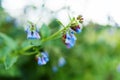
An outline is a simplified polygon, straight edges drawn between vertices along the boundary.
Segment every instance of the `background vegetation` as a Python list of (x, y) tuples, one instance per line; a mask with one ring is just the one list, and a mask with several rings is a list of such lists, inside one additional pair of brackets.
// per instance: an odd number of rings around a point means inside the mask
[[(0, 80), (120, 80), (120, 75), (119, 77), (120, 71), (120, 49), (119, 51), (120, 45), (120, 37), (119, 33), (120, 31), (119, 27), (107, 25), (101, 25), (93, 22), (89, 22), (86, 26), (85, 24), (83, 30), (80, 34), (76, 34), (77, 38), (77, 41), (75, 46), (71, 49), (67, 49), (61, 39), (59, 35), (57, 39), (52, 40), (42, 43), (39, 42), (41, 41), (33, 41), (35, 45), (36, 44), (40, 44), (42, 45), (38, 46), (41, 50), (42, 49), (46, 50), (49, 54), (50, 61), (47, 64), (43, 66), (38, 66), (38, 65), (35, 59), (35, 54), (33, 51), (34, 46), (27, 50), (28, 51), (23, 51), (25, 50), (30, 46), (29, 42), (26, 38), (26, 34), (22, 26), (16, 23), (16, 19), (12, 17), (7, 13), (5, 12), (3, 8), (0, 8)], [(43, 23), (41, 30), (40, 28), (40, 33), (43, 38), (49, 37), (52, 34), (60, 29), (60, 25), (56, 22), (54, 18), (53, 18), (49, 24), (50, 25), (47, 25)], [(65, 61), (62, 66), (59, 65), (59, 61), (60, 57), (64, 57)]]

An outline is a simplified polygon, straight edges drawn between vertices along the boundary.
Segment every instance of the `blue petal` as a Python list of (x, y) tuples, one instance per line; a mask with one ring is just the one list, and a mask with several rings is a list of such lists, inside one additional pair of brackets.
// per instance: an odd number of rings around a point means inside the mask
[(45, 65), (46, 63), (46, 61), (42, 58), (38, 57), (38, 65)]
[(73, 34), (71, 34), (71, 39), (76, 40), (77, 40), (76, 36)]
[(30, 39), (40, 39), (40, 38), (39, 34), (35, 31), (35, 33), (34, 31), (32, 35), (30, 30), (29, 32), (28, 30), (27, 38)]
[(42, 61), (40, 57), (38, 57), (38, 65), (43, 65)]
[(48, 62), (49, 61), (48, 54), (47, 52), (41, 52), (41, 54), (45, 61)]
[(73, 31), (71, 29), (70, 35), (67, 31), (66, 36), (65, 43), (67, 47), (68, 48), (72, 48), (75, 44), (77, 38), (75, 36)]
[(67, 31), (65, 42), (65, 43), (69, 44), (71, 39), (71, 37)]
[(67, 48), (71, 48), (74, 47), (70, 44), (66, 44)]
[(76, 33), (79, 33), (83, 31), (80, 29), (76, 29)]

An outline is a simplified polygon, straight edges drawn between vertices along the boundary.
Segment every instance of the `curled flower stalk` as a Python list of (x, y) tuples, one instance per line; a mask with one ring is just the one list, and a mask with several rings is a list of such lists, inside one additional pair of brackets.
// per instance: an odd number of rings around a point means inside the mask
[(78, 16), (77, 18), (73, 18), (70, 23), (70, 27), (69, 25), (70, 29), (69, 29), (65, 32), (64, 33), (62, 37), (62, 39), (67, 48), (72, 48), (75, 44), (77, 38), (75, 37), (74, 33), (80, 33), (82, 30), (82, 26), (80, 25), (83, 21), (83, 20), (82, 16)]
[(77, 18), (73, 18), (73, 21), (71, 23), (70, 28), (77, 33), (80, 33), (82, 30), (82, 25), (81, 24), (83, 23), (83, 19), (82, 16), (79, 15)]

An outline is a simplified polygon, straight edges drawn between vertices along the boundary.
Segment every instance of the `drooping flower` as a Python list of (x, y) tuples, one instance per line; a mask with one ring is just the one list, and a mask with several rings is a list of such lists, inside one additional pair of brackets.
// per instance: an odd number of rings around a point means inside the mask
[(70, 33), (72, 32), (68, 33), (67, 31), (67, 33), (63, 35), (62, 39), (65, 44), (67, 47), (67, 48), (71, 48), (75, 45), (76, 39), (75, 34), (74, 36), (74, 32)]
[(74, 35), (74, 31), (72, 30), (70, 30), (70, 34), (73, 40), (77, 40), (76, 36)]
[(47, 52), (41, 52), (41, 54), (43, 58), (45, 61), (46, 62), (48, 62), (49, 61), (48, 54)]
[(36, 56), (37, 61), (38, 65), (44, 65), (49, 61), (48, 54), (47, 52), (41, 52), (40, 54)]
[(38, 65), (45, 65), (46, 63), (46, 61), (42, 58), (44, 57), (38, 57)]
[(83, 23), (83, 19), (81, 15), (80, 15), (76, 18), (74, 17), (71, 21), (68, 27), (70, 27), (70, 34), (69, 32), (65, 33), (66, 31), (66, 29), (62, 37), (63, 42), (64, 42), (67, 47), (67, 48), (71, 48), (75, 45), (76, 39), (75, 34), (74, 36), (74, 32), (79, 33), (82, 31), (82, 27), (81, 23)]
[(40, 39), (40, 34), (39, 36), (38, 29), (36, 27), (36, 25), (35, 27), (32, 23), (30, 26), (28, 26), (26, 30), (27, 34), (27, 39)]

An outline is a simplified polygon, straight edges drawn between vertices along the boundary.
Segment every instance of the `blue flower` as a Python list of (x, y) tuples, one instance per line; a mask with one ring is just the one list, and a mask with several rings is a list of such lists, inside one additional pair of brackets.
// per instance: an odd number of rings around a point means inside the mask
[(47, 52), (41, 52), (41, 54), (45, 61), (48, 62), (49, 61), (48, 54)]
[(27, 39), (40, 39), (40, 34), (39, 36), (38, 30), (35, 26), (31, 25), (33, 26), (28, 26), (26, 30), (25, 30), (27, 33)]
[(52, 66), (52, 70), (53, 72), (57, 72), (58, 71), (58, 67), (56, 66)]
[(46, 63), (46, 61), (42, 58), (44, 57), (38, 57), (38, 65), (45, 65)]
[(74, 36), (74, 32), (70, 32), (70, 35), (67, 31), (67, 33), (63, 35), (63, 40), (65, 44), (67, 47), (67, 48), (71, 48), (75, 45), (76, 39), (75, 34)]
[(74, 31), (72, 29), (70, 32), (71, 37), (73, 40), (77, 40), (76, 36), (74, 35)]
[(62, 56), (61, 58), (59, 58), (58, 62), (58, 66), (61, 67), (63, 67), (65, 65), (66, 61)]
[(49, 61), (48, 54), (47, 52), (41, 52), (41, 54), (37, 56), (37, 59), (38, 65), (44, 65)]

